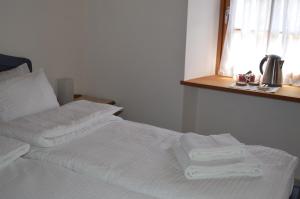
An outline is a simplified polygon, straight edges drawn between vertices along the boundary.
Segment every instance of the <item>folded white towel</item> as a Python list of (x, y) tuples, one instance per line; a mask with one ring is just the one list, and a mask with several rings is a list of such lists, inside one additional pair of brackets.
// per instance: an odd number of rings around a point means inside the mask
[(246, 150), (244, 144), (240, 143), (239, 141), (229, 134), (214, 135), (206, 136), (200, 135), (193, 133), (188, 133), (180, 136), (180, 141), (181, 145), (191, 160), (198, 161), (216, 161), (231, 160), (234, 162), (239, 161), (243, 161), (246, 154)]
[(255, 158), (248, 155), (244, 162), (242, 162), (231, 164), (223, 164), (213, 166), (205, 165), (195, 161), (192, 161), (185, 152), (181, 145), (176, 144), (172, 146), (172, 148), (174, 153), (176, 157), (178, 162), (184, 171), (185, 177), (190, 180), (203, 179), (214, 179), (234, 177), (239, 177), (243, 176), (248, 177), (257, 177), (261, 176), (263, 172), (259, 163)]
[(12, 162), (28, 152), (30, 148), (30, 145), (14, 139), (9, 138), (2, 136), (0, 136), (0, 169), (8, 165)]
[(42, 147), (51, 147), (68, 142), (76, 138), (84, 136), (92, 131), (92, 130), (116, 120), (121, 120), (120, 118), (113, 116), (114, 113), (121, 110), (122, 108), (105, 104), (95, 103), (83, 100), (70, 103), (61, 107), (26, 116), (7, 122), (1, 123), (0, 134), (9, 137), (18, 139), (35, 146)]

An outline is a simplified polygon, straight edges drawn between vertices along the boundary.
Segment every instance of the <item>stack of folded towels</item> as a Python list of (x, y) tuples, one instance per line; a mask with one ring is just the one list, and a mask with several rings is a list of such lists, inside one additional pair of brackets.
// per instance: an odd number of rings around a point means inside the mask
[(188, 133), (181, 136), (178, 143), (172, 146), (174, 152), (179, 163), (183, 169), (187, 179), (212, 179), (216, 178), (239, 177), (243, 176), (250, 177), (258, 177), (262, 175), (262, 171), (260, 163), (251, 154), (247, 152), (245, 145), (239, 142), (239, 141), (229, 134), (204, 136), (192, 133)]

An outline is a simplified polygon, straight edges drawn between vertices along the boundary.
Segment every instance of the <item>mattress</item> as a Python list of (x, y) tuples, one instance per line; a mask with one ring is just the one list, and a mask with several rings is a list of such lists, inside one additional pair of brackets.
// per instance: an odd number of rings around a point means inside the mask
[(71, 171), (54, 165), (48, 164), (33, 160), (28, 160), (20, 158), (16, 161), (5, 168), (0, 170), (0, 198), (3, 199), (155, 199), (152, 197), (133, 192), (118, 186), (108, 184), (98, 179), (77, 174)]
[(111, 123), (82, 138), (78, 139), (66, 144), (51, 148), (34, 148), (26, 158), (37, 159), (56, 164), (67, 168), (82, 174), (95, 177), (111, 184), (118, 185), (133, 191), (163, 199), (264, 199), (287, 199), (290, 194), (292, 189), (294, 172), (297, 164), (297, 158), (279, 150), (260, 146), (248, 146), (247, 150), (261, 162), (264, 175), (258, 178), (250, 178), (244, 177), (217, 179), (197, 180), (187, 180), (184, 175), (174, 155), (170, 149), (171, 145), (178, 141), (180, 133), (143, 124), (123, 120), (119, 120)]

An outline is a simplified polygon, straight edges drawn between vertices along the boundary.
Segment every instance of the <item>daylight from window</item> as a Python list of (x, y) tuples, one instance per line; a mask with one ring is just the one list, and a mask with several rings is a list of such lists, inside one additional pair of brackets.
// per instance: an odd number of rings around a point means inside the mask
[(245, 73), (250, 70), (258, 75), (260, 62), (265, 55), (273, 54), (281, 56), (285, 62), (283, 66), (284, 82), (286, 84), (300, 85), (300, 0), (231, 0), (230, 13), (223, 51), (219, 75), (234, 76), (241, 73)]

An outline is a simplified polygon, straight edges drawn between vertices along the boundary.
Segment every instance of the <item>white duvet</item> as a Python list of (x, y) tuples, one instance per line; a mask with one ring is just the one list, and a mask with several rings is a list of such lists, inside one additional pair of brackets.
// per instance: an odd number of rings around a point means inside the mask
[(96, 178), (93, 178), (77, 174), (69, 170), (50, 164), (39, 162), (34, 160), (18, 159), (15, 163), (11, 164), (5, 168), (0, 170), (0, 198), (3, 199), (155, 199), (155, 198), (130, 191), (124, 188), (114, 185), (108, 184)]
[(4, 135), (10, 137), (21, 140), (32, 145), (43, 147), (49, 147), (68, 142), (76, 138), (82, 137), (94, 129), (107, 124), (112, 120), (118, 120), (118, 117), (105, 117), (112, 115), (122, 109), (122, 108), (105, 104), (100, 104), (83, 100), (67, 104), (61, 107), (30, 115), (7, 122), (0, 123), (0, 135)]
[(4, 136), (0, 136), (0, 169), (3, 168), (12, 163), (17, 159), (22, 156), (28, 152), (29, 152), (30, 146), (30, 145), (14, 139), (5, 137)]
[(131, 122), (123, 120), (119, 120), (97, 129), (94, 133), (68, 143), (52, 148), (43, 149), (41, 148), (35, 148), (28, 156), (27, 158), (38, 159), (57, 164), (83, 174), (96, 177), (106, 182), (124, 187), (134, 191), (146, 194), (163, 199), (287, 199), (291, 191), (293, 180), (293, 175), (297, 162), (296, 158), (282, 151), (260, 146), (250, 146), (246, 149), (261, 162), (264, 175), (259, 178), (238, 177), (234, 178), (201, 180), (195, 181), (187, 180), (184, 175), (180, 166), (170, 148), (171, 144), (178, 141), (180, 134), (175, 132), (146, 125)]

